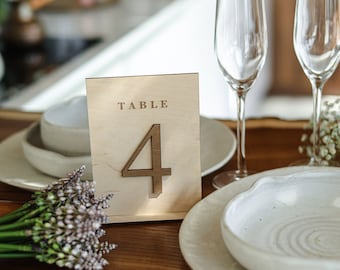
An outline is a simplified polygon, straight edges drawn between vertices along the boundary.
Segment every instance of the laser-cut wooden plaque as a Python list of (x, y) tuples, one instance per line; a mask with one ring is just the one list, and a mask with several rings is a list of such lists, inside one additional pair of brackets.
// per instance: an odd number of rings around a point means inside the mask
[(105, 78), (91, 78), (86, 80), (93, 177), (96, 182), (96, 192), (98, 196), (110, 192), (115, 193), (107, 213), (111, 222), (126, 222), (181, 219), (194, 204), (201, 199), (200, 139), (198, 85), (198, 73), (188, 74), (157, 75)]

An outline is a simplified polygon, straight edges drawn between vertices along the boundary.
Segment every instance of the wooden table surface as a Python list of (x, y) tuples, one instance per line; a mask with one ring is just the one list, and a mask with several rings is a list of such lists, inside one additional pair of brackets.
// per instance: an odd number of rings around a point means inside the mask
[[(119, 247), (106, 256), (110, 263), (105, 269), (185, 269), (190, 269), (183, 258), (179, 246), (178, 234), (181, 224), (181, 220), (177, 221), (170, 221), (116, 224), (104, 225), (107, 234), (106, 239), (119, 245)], [(287, 166), (290, 162), (303, 158), (297, 150), (305, 121), (287, 121), (265, 118), (267, 119), (253, 119), (247, 120), (247, 135), (246, 148), (248, 169), (257, 172)], [(39, 120), (40, 115), (33, 113), (23, 113), (11, 111), (0, 111), (0, 141), (12, 134), (28, 126), (33, 122)], [(5, 184), (0, 183), (0, 215), (16, 208), (31, 197), (31, 193)], [(23, 269), (27, 270), (50, 269), (61, 269), (55, 266), (50, 266), (37, 262), (33, 259), (15, 260), (0, 260), (0, 269)], [(217, 172), (215, 172), (202, 179), (203, 197), (214, 191), (210, 181)], [(221, 170), (236, 168), (236, 162), (235, 157)], [(222, 121), (234, 130), (236, 124), (232, 121)]]

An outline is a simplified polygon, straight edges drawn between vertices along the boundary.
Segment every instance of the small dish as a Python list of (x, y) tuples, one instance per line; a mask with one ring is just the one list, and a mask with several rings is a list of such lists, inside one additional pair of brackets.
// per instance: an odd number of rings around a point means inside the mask
[(305, 269), (314, 270), (340, 269), (340, 173), (331, 172), (307, 170), (283, 176), (270, 176), (261, 178), (248, 190), (240, 194), (228, 203), (223, 213), (221, 221), (221, 227), (223, 239), (231, 254), (246, 268), (250, 270), (260, 269), (265, 270)]
[(66, 156), (46, 149), (43, 145), (40, 135), (40, 125), (35, 123), (32, 127), (27, 130), (26, 134), (22, 143), (23, 152), (26, 159), (33, 167), (46, 174), (52, 176), (60, 178), (64, 177), (70, 172), (78, 168), (82, 165), (85, 165), (87, 169), (86, 170), (83, 178), (91, 180), (92, 178), (92, 172), (91, 159), (90, 155), (78, 156)]
[(88, 124), (87, 103), (86, 96), (77, 96), (66, 102), (61, 103), (51, 107), (44, 112), (41, 118), (40, 125), (41, 123), (41, 136), (43, 144), (47, 149), (69, 156), (90, 155), (90, 144)]

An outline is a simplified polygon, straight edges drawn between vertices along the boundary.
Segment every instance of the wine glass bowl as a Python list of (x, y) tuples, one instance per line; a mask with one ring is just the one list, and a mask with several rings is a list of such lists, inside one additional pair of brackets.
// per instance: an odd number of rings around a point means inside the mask
[[(294, 23), (294, 34), (293, 38), (294, 48), (297, 58), (304, 72), (312, 85), (313, 107), (313, 112), (312, 155), (307, 164), (312, 165), (320, 165), (321, 161), (318, 155), (319, 135), (319, 123), (321, 107), (321, 101), (323, 88), (327, 80), (331, 77), (338, 65), (340, 57), (339, 45), (340, 33), (340, 4), (339, 0), (296, 0)], [(305, 162), (299, 162), (302, 164)]]
[(242, 89), (246, 91), (250, 89), (263, 65), (267, 47), (267, 34), (264, 10), (263, 9), (263, 3), (259, 0), (257, 5), (248, 0), (239, 1), (235, 0), (231, 1), (219, 0), (217, 4), (215, 28), (215, 51), (219, 65), (226, 80), (233, 89)]
[(217, 61), (226, 81), (236, 94), (237, 110), (237, 170), (230, 172), (224, 172), (216, 176), (213, 180), (213, 186), (217, 188), (221, 187), (233, 181), (238, 180), (248, 175), (246, 163), (245, 146), (245, 101), (246, 95), (255, 81), (264, 64), (268, 46), (267, 35), (266, 15), (263, 0), (217, 0), (215, 23), (215, 35), (214, 42)]
[(317, 0), (301, 0), (297, 2), (295, 19), (294, 36), (294, 48), (298, 59), (307, 77), (312, 80), (317, 80), (326, 81), (334, 72), (337, 66), (337, 62), (339, 61), (338, 52), (338, 40), (339, 22), (337, 17), (338, 13), (337, 8), (333, 10), (333, 9), (339, 1)]

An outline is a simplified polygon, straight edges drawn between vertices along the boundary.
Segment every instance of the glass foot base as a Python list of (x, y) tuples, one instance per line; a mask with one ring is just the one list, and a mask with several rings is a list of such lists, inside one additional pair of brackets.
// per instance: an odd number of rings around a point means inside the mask
[(237, 181), (245, 177), (254, 173), (255, 172), (248, 171), (245, 173), (241, 174), (237, 171), (227, 171), (216, 175), (213, 179), (212, 182), (213, 187), (217, 189), (221, 188), (235, 181)]

